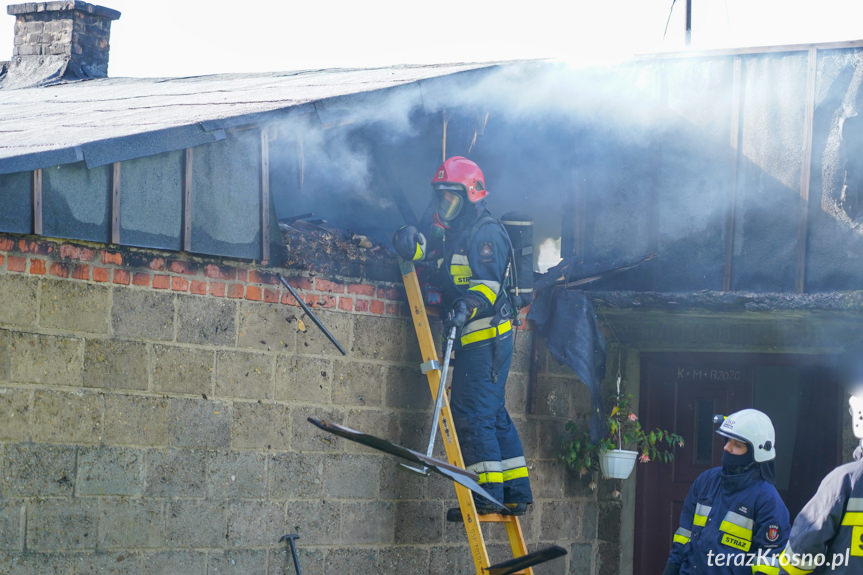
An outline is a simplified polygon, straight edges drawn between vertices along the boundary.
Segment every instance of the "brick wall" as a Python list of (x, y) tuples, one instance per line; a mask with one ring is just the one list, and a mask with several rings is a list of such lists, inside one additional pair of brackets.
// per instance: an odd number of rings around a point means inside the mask
[[(384, 573), (473, 573), (463, 527), (444, 522), (445, 509), (456, 505), (453, 484), (435, 475), (425, 479), (399, 469), (397, 459), (320, 431), (305, 420), (310, 416), (329, 419), (421, 451), (427, 442), (432, 404), (426, 380), (419, 372), (419, 350), (399, 283), (352, 283), (351, 279), (312, 277), (236, 261), (0, 234), (0, 453), (0, 563), (11, 573), (84, 573), (261, 574), (293, 573), (291, 554), (279, 536), (296, 532), (301, 569), (307, 574)], [(571, 552), (536, 573), (616, 574), (620, 508), (612, 482), (602, 481), (598, 493), (566, 472), (555, 459), (557, 438), (567, 416), (588, 410), (587, 389), (542, 352), (533, 414), (525, 415), (532, 339), (530, 331), (519, 331), (508, 389), (509, 408), (520, 429), (532, 472), (536, 503), (522, 522), (530, 548), (555, 542)], [(310, 320), (276, 278), (283, 273), (347, 352), (343, 356)], [(504, 531), (486, 530), (490, 551), (499, 561), (509, 555)]]

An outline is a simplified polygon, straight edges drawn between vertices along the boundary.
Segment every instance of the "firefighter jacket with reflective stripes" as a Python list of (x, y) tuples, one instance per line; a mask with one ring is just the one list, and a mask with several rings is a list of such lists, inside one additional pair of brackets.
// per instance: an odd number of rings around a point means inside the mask
[(508, 261), (511, 249), (508, 235), (501, 223), (485, 211), (466, 229), (460, 233), (447, 232), (443, 247), (443, 259), (440, 263), (440, 271), (448, 277), (447, 286), (444, 290), (444, 304), (448, 310), (456, 300), (461, 299), (467, 303), (470, 310), (470, 317), (462, 329), (459, 343), (462, 347), (487, 341), (510, 331), (512, 327), (506, 307), (508, 302), (504, 283), (506, 279)]
[(725, 475), (720, 467), (712, 468), (702, 473), (695, 481), (686, 496), (664, 575), (690, 575), (699, 573), (739, 575), (756, 573), (777, 574), (779, 570), (767, 559), (776, 557), (786, 543), (789, 531), (789, 512), (774, 485), (763, 479), (757, 465), (742, 473), (734, 475)]
[(787, 544), (780, 558), (781, 573), (796, 575), (813, 573), (850, 574), (863, 574), (863, 459), (839, 466), (824, 478), (815, 494), (796, 517)]

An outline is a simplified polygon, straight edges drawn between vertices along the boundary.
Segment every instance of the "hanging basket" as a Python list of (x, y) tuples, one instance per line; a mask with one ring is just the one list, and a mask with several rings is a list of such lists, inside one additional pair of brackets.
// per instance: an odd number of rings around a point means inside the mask
[(638, 452), (629, 450), (614, 449), (599, 453), (600, 468), (604, 477), (612, 479), (627, 479), (631, 473), (635, 463)]

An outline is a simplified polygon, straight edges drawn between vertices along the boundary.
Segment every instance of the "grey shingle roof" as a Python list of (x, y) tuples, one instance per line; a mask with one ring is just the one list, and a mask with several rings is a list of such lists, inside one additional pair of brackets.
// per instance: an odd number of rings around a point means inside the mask
[(318, 103), (333, 99), (401, 86), (452, 74), (496, 66), (490, 63), (390, 67), (369, 69), (334, 69), (281, 73), (231, 74), (175, 78), (105, 78), (33, 88), (0, 89), (0, 175), (84, 160), (89, 167), (198, 145), (223, 138), (222, 130), (234, 126), (254, 124), (272, 117), (313, 110)]

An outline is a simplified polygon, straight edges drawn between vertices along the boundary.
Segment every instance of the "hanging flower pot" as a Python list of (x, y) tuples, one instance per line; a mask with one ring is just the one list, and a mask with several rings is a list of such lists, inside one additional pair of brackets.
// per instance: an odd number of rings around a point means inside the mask
[(599, 455), (600, 469), (604, 477), (611, 479), (627, 479), (632, 472), (638, 452), (629, 450), (617, 449), (602, 451)]

